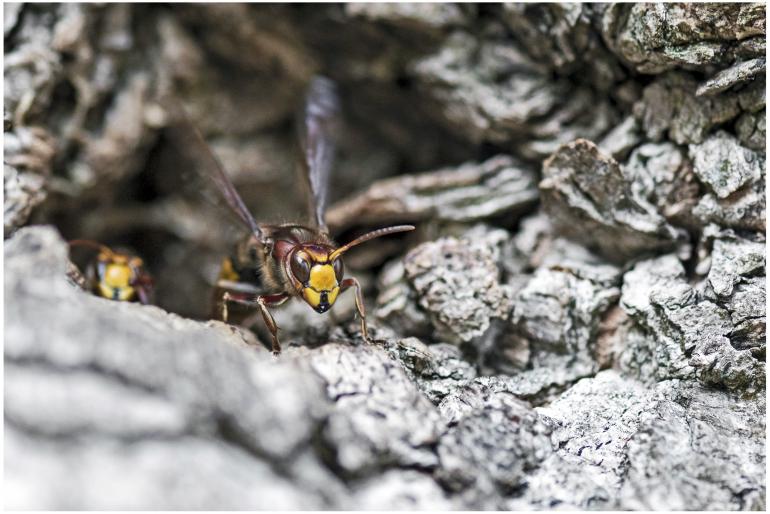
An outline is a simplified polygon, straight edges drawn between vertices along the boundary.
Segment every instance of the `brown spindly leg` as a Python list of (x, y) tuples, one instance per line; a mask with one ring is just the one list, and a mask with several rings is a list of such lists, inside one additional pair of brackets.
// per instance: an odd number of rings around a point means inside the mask
[(278, 338), (278, 328), (272, 315), (267, 307), (270, 306), (279, 306), (289, 299), (289, 295), (284, 293), (263, 295), (256, 295), (249, 293), (229, 292), (225, 292), (223, 296), (223, 313), (224, 319), (226, 322), (227, 307), (227, 303), (231, 302), (249, 306), (258, 306), (261, 312), (264, 322), (271, 334), (272, 338), (272, 351), (275, 356), (281, 354), (281, 347)]
[(229, 314), (227, 304), (227, 299), (231, 298), (238, 294), (244, 297), (244, 293), (250, 293), (246, 296), (253, 298), (259, 295), (261, 290), (249, 283), (221, 279), (217, 281), (216, 289), (227, 291), (223, 295), (221, 301), (221, 321), (228, 322)]
[(152, 305), (154, 288), (154, 283), (152, 279), (149, 275), (143, 273), (138, 275), (137, 279), (132, 284), (136, 291), (139, 302), (144, 305)]
[(361, 320), (361, 326), (363, 338), (367, 341), (370, 341), (368, 334), (366, 319), (366, 314), (360, 285), (357, 279), (351, 277), (343, 280), (340, 285), (341, 293), (351, 287), (355, 287), (355, 295), (356, 307)]
[(150, 300), (150, 295), (148, 290), (144, 286), (140, 286), (136, 288), (136, 290), (138, 299), (141, 304), (146, 305), (150, 305), (151, 301)]

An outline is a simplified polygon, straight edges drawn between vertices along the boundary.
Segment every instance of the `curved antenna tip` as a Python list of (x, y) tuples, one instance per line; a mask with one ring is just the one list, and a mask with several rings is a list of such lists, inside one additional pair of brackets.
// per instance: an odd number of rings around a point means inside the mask
[(395, 225), (397, 226), (386, 227), (369, 232), (359, 237), (334, 251), (330, 256), (331, 261), (332, 260), (344, 253), (353, 247), (376, 238), (396, 233), (412, 231), (416, 227), (412, 225)]

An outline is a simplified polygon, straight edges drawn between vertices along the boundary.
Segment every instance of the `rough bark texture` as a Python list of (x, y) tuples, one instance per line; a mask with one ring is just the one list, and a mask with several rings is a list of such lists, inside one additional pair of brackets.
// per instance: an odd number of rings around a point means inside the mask
[[(5, 66), (4, 132), (5, 254), (5, 506), (20, 509), (766, 509), (765, 7), (760, 4), (449, 4), (241, 5), (4, 4)], [(207, 320), (213, 279), (238, 230), (232, 230), (196, 169), (196, 149), (178, 144), (160, 98), (171, 92), (182, 101), (259, 221), (303, 221), (304, 200), (296, 187), (294, 115), (309, 80), (316, 72), (328, 75), (341, 87), (344, 121), (330, 196), (329, 224), (341, 242), (386, 223), (414, 222), (419, 230), (350, 251), (345, 269), (363, 283), (373, 342), (362, 341), (350, 292), (322, 317), (296, 301), (274, 311), (286, 349), (279, 359), (270, 356), (263, 327), (241, 328)], [(72, 269), (65, 239), (88, 238), (138, 251), (156, 278), (158, 306), (113, 302), (90, 295), (68, 278)]]

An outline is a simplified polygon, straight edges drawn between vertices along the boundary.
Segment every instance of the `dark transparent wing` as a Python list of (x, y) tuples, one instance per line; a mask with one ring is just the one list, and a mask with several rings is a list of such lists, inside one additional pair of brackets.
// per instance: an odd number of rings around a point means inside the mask
[(221, 196), (231, 210), (250, 232), (256, 236), (259, 242), (264, 244), (265, 238), (262, 230), (244, 203), (231, 181), (226, 174), (221, 163), (204, 139), (200, 132), (190, 119), (180, 102), (173, 98), (167, 97), (162, 100), (163, 106), (171, 116), (168, 127), (168, 132), (180, 148), (188, 149), (196, 155), (196, 165), (206, 176), (212, 180)]
[(306, 187), (311, 220), (320, 230), (327, 231), (325, 216), (330, 171), (333, 164), (335, 149), (335, 141), (339, 127), (339, 100), (335, 83), (328, 78), (317, 76), (312, 79), (309, 87), (299, 123), (299, 139), (302, 152), (301, 169), (301, 177)]

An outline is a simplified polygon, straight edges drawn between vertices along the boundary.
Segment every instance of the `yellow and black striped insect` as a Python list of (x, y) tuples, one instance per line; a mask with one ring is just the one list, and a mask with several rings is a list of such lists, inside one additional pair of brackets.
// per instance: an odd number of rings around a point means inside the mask
[[(357, 311), (360, 317), (363, 338), (369, 340), (366, 321), (366, 314), (359, 282), (354, 277), (344, 278), (343, 254), (353, 247), (380, 236), (414, 230), (412, 225), (391, 226), (367, 233), (342, 246), (338, 246), (331, 238), (325, 221), (329, 174), (334, 160), (334, 137), (339, 109), (339, 101), (334, 83), (327, 78), (315, 77), (309, 87), (302, 115), (299, 138), (303, 156), (301, 174), (307, 190), (310, 223), (306, 225), (293, 223), (276, 225), (257, 223), (226, 175), (220, 162), (207, 146), (199, 131), (186, 119), (185, 124), (193, 133), (199, 147), (205, 149), (211, 175), (228, 206), (237, 216), (249, 233), (235, 248), (231, 256), (225, 259), (217, 284), (217, 295), (220, 299), (222, 320), (228, 320), (228, 304), (232, 303), (258, 309), (272, 337), (272, 352), (277, 355), (281, 350), (276, 323), (268, 308), (278, 306), (292, 298), (300, 298), (318, 313), (325, 313), (332, 307), (340, 294), (350, 288), (354, 288)], [(179, 114), (186, 118), (183, 109), (179, 108)]]
[(98, 296), (118, 301), (138, 301), (143, 304), (148, 304), (152, 303), (153, 287), (153, 281), (150, 275), (146, 270), (142, 259), (138, 256), (123, 252), (114, 251), (106, 246), (90, 240), (74, 240), (69, 242), (70, 248), (85, 247), (98, 251), (95, 258), (87, 267), (82, 282), (79, 277), (72, 277), (78, 282)]

